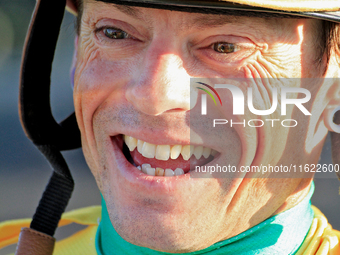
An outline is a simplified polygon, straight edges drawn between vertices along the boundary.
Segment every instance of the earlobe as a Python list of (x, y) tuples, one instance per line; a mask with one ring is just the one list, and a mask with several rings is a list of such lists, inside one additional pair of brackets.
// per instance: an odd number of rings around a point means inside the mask
[(340, 105), (336, 106), (335, 106), (331, 105), (333, 106), (328, 106), (325, 110), (323, 114), (324, 121), (325, 125), (329, 131), (336, 133), (340, 133)]

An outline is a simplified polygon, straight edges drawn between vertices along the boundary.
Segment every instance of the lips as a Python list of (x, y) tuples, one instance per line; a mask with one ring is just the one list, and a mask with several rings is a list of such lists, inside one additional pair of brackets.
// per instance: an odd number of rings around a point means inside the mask
[(204, 165), (213, 160), (215, 156), (218, 152), (210, 148), (199, 145), (200, 146), (188, 145), (158, 145), (149, 143), (131, 136), (123, 135), (125, 144), (123, 147), (123, 152), (128, 161), (145, 174), (153, 176), (176, 176), (185, 174), (199, 165), (200, 166)]

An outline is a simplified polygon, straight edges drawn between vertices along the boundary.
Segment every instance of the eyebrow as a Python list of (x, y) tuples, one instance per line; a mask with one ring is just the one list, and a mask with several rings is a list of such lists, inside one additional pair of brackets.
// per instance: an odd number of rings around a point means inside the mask
[(227, 24), (236, 23), (242, 24), (244, 23), (241, 19), (237, 19), (237, 17), (232, 15), (222, 15), (204, 14), (199, 14), (199, 16), (195, 18), (192, 22), (194, 23), (192, 24), (196, 26), (199, 28), (211, 27), (215, 27), (222, 26)]
[[(122, 12), (130, 16), (134, 17), (138, 19), (142, 19), (141, 16), (142, 16), (142, 12), (137, 9), (137, 8), (129, 6), (124, 5), (120, 5), (114, 4), (115, 5), (113, 6)], [(98, 1), (103, 1), (101, 0), (95, 0)]]
[(141, 11), (140, 11), (135, 7), (130, 6), (126, 5), (122, 5), (115, 3), (118, 1), (112, 0), (93, 0), (96, 2), (101, 2), (111, 4), (116, 8), (122, 12), (130, 16), (134, 17), (138, 19), (143, 19), (141, 18), (142, 14)]

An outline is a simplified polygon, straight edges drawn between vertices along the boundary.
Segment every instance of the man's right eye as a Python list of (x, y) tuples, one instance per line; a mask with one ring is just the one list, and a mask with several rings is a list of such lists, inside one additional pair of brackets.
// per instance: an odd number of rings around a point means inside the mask
[(103, 31), (104, 35), (109, 38), (112, 39), (125, 39), (130, 38), (129, 34), (128, 34), (122, 30), (114, 28), (104, 28)]
[(217, 42), (219, 43), (214, 43), (213, 46), (214, 51), (224, 54), (233, 53), (239, 50), (237, 46), (238, 45), (236, 45), (232, 43), (222, 42)]

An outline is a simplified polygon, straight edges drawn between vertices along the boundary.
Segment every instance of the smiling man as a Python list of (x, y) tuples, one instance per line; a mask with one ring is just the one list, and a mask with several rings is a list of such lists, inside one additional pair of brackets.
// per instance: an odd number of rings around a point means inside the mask
[[(85, 0), (77, 2), (68, 1), (69, 8), (78, 15), (75, 59), (73, 68), (75, 113), (81, 136), (83, 152), (103, 197), (101, 223), (77, 236), (56, 245), (55, 254), (84, 254), (83, 248), (89, 254), (151, 254), (178, 253), (201, 254), (321, 254), (339, 254), (339, 232), (333, 230), (321, 213), (309, 203), (314, 189), (312, 178), (328, 131), (339, 132), (339, 128), (333, 121), (340, 104), (339, 67), (339, 28), (337, 12), (340, 8), (339, 1), (266, 1), (207, 2), (109, 1)], [(335, 163), (326, 169), (337, 169), (337, 134), (333, 134)], [(220, 106), (205, 97), (203, 90), (220, 99)], [(244, 106), (234, 103), (244, 95), (248, 101)], [(35, 228), (31, 226), (32, 230), (23, 230), (36, 237)], [(209, 112), (205, 114), (202, 106), (204, 102)], [(17, 253), (31, 249), (19, 247)], [(64, 220), (78, 218), (73, 216), (64, 216)], [(94, 217), (95, 213), (91, 211), (88, 217)], [(82, 211), (77, 214), (88, 215)]]

